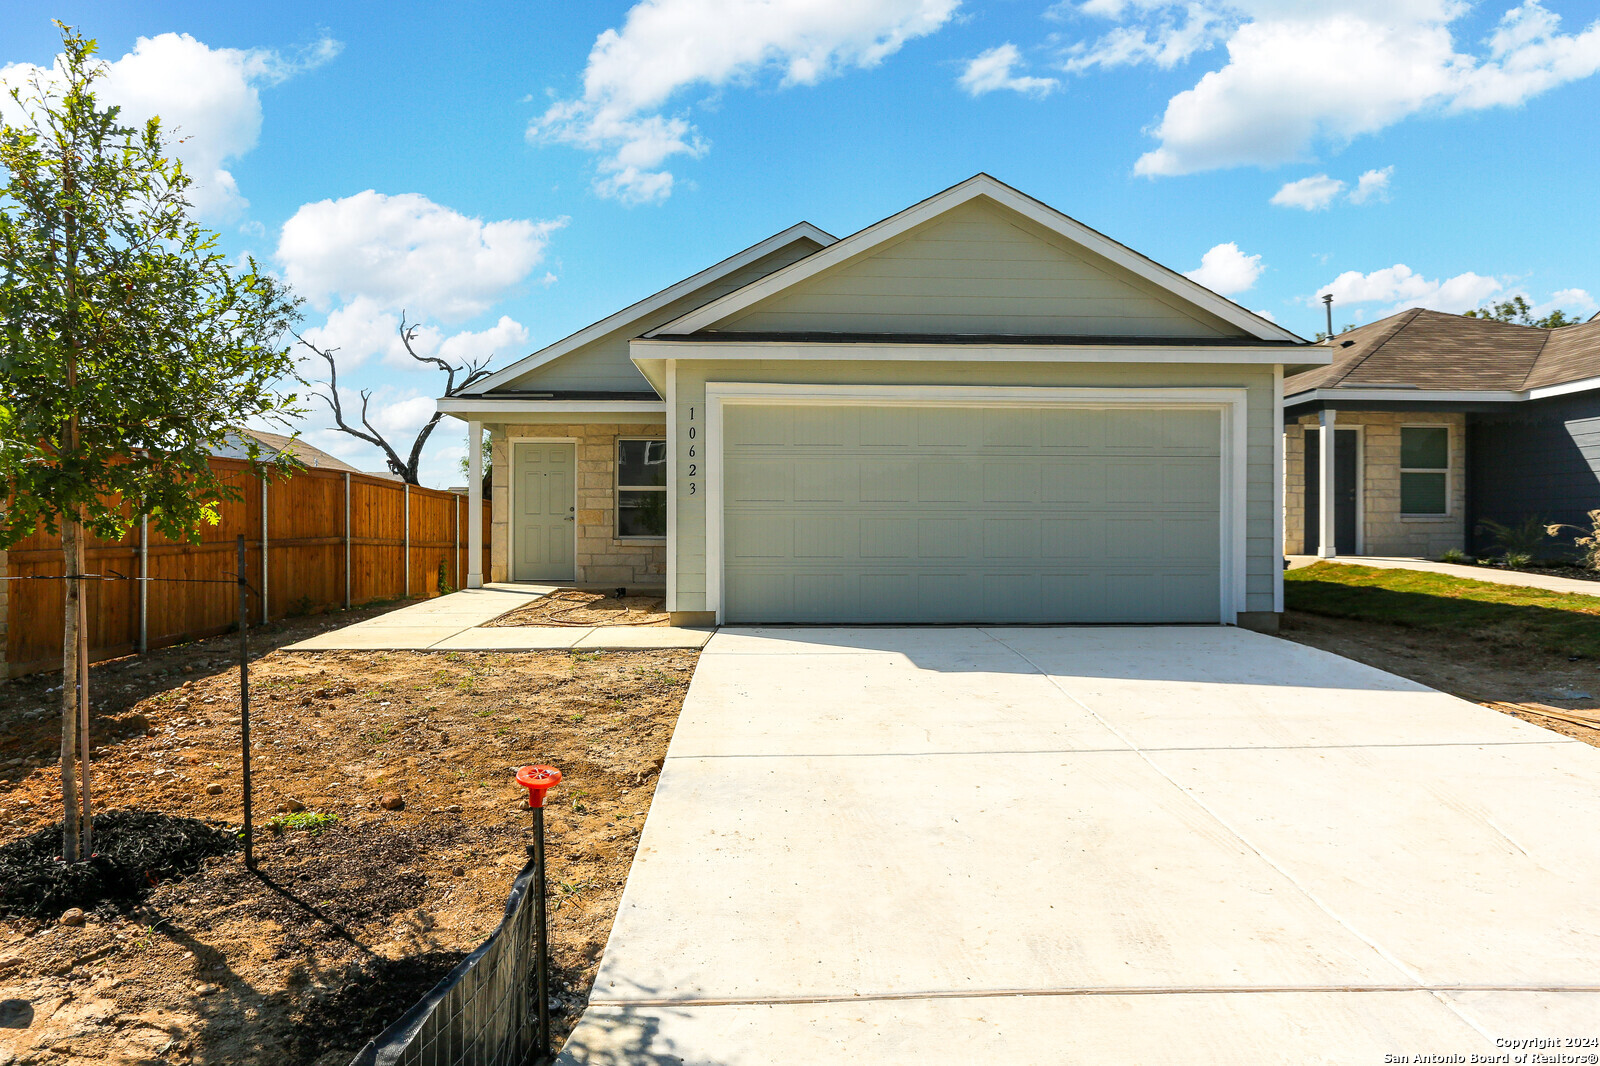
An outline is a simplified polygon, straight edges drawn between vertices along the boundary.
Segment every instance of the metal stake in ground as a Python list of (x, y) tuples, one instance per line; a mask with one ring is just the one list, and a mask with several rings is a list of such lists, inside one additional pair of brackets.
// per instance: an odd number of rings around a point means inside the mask
[(256, 865), (253, 850), (252, 792), (249, 722), (249, 675), (247, 598), (248, 586), (245, 574), (246, 556), (245, 538), (240, 534), (236, 539), (240, 688), (240, 713), (242, 753), (243, 835), (246, 867), (254, 871)]
[(532, 847), (534, 860), (535, 950), (537, 1024), (536, 1047), (537, 1061), (549, 1060), (550, 1054), (548, 943), (545, 886), (544, 809), (545, 793), (560, 783), (562, 776), (559, 770), (546, 764), (521, 767), (516, 776), (516, 783), (528, 789), (528, 802), (533, 816), (534, 840)]

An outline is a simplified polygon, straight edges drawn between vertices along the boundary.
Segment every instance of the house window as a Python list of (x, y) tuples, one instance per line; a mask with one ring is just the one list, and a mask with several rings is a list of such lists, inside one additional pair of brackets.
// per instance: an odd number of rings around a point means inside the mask
[(1448, 513), (1449, 428), (1442, 426), (1401, 427), (1401, 512), (1407, 515), (1443, 515)]
[(617, 443), (616, 480), (616, 535), (619, 539), (662, 538), (666, 535), (667, 446), (665, 440), (619, 439)]

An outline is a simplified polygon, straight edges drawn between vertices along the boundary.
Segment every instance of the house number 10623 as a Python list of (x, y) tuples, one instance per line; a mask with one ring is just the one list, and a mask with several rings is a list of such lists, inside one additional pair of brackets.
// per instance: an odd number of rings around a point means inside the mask
[[(698, 431), (696, 423), (696, 407), (690, 406), (688, 410), (688, 421), (687, 436), (689, 443), (687, 454), (690, 459), (697, 458), (697, 443)], [(697, 495), (697, 482), (693, 479), (697, 476), (698, 464), (691, 461), (688, 465), (688, 474), (689, 480), (687, 490), (689, 495)]]

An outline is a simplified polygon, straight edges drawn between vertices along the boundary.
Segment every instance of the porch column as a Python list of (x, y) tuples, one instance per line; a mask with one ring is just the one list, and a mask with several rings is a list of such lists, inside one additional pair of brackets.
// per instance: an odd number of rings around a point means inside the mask
[(1331, 559), (1337, 556), (1335, 533), (1336, 526), (1335, 465), (1336, 411), (1325, 408), (1320, 414), (1319, 483), (1319, 557)]
[(469, 502), (467, 558), (467, 588), (481, 588), (483, 583), (482, 576), (482, 423), (478, 421), (468, 421), (468, 490)]

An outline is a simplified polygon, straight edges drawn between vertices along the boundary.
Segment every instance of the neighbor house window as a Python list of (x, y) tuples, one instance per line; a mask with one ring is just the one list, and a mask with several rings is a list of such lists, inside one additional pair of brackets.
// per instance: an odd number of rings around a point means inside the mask
[(1401, 512), (1408, 515), (1442, 515), (1448, 513), (1449, 428), (1441, 427), (1401, 427)]
[(617, 443), (616, 534), (618, 538), (660, 538), (666, 535), (667, 446), (665, 440), (621, 439)]

